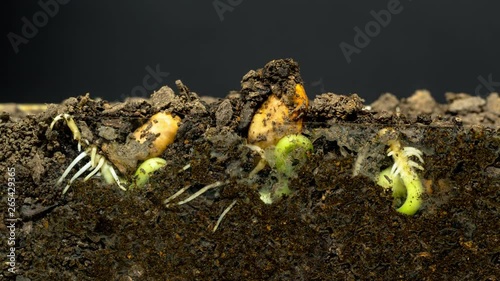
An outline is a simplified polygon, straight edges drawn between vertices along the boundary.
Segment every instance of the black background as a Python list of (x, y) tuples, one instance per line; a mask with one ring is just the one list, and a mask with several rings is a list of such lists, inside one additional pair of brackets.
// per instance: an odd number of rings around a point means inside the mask
[[(6, 1), (2, 10), (4, 55), (7, 66), (3, 68), (0, 102), (60, 102), (65, 98), (90, 92), (92, 97), (100, 97), (110, 100), (120, 100), (127, 96), (136, 96), (141, 94), (133, 88), (142, 85), (148, 66), (154, 69), (158, 64), (161, 71), (169, 73), (168, 77), (163, 77), (161, 82), (174, 88), (174, 81), (180, 79), (192, 90), (200, 94), (223, 97), (231, 90), (240, 88), (241, 77), (249, 70), (259, 68), (271, 59), (291, 57), (299, 62), (309, 97), (324, 91), (347, 94), (356, 92), (370, 103), (383, 92), (391, 92), (401, 97), (410, 96), (415, 89), (427, 88), (440, 101), (444, 101), (444, 92), (449, 91), (475, 93), (476, 86), (480, 85), (479, 76), (486, 78), (491, 75), (493, 81), (500, 81), (500, 21), (500, 1), (432, 0), (400, 0), (402, 11), (392, 16), (389, 24), (381, 30), (360, 53), (351, 55), (352, 62), (348, 63), (339, 46), (342, 41), (354, 46), (355, 26), (362, 28), (374, 18), (369, 12), (385, 9), (390, 1), (301, 1), (201, 0), (163, 1), (158, 0), (124, 1), (71, 0), (60, 8), (27, 44), (20, 44), (17, 55), (8, 38), (9, 31), (22, 36), (23, 16), (33, 23), (33, 15), (42, 9), (37, 1)], [(220, 19), (213, 2), (235, 4), (231, 11), (225, 11)], [(479, 95), (487, 95), (484, 87)]]

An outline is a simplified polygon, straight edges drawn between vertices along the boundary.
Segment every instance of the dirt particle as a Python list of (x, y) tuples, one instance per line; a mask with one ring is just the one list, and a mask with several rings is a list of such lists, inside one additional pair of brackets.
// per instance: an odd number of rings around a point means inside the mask
[(104, 126), (102, 126), (98, 128), (98, 135), (103, 138), (109, 141), (111, 141), (115, 140), (118, 136), (115, 129), (110, 127)]
[(332, 93), (326, 93), (318, 96), (312, 101), (310, 112), (307, 114), (314, 116), (319, 116), (328, 119), (334, 118), (345, 119), (351, 119), (356, 116), (357, 113), (362, 110), (363, 106), (363, 100), (356, 94), (349, 95), (347, 96), (343, 95), (339, 95)]
[(500, 98), (498, 93), (491, 93), (487, 98), (486, 100), (487, 102), (486, 106), (486, 110), (495, 115), (500, 116)]
[(41, 177), (45, 172), (45, 167), (42, 154), (41, 152), (37, 152), (32, 159), (31, 163), (30, 164), (32, 171), (32, 176), (33, 180), (36, 184), (40, 184)]
[(168, 107), (175, 99), (176, 97), (174, 92), (171, 88), (167, 86), (162, 86), (159, 90), (154, 92), (151, 96), (150, 98), (150, 102), (156, 112), (164, 109)]
[[(464, 95), (460, 95), (460, 97), (458, 98), (453, 97), (452, 102), (449, 106), (448, 111), (454, 113), (476, 113), (481, 112), (481, 107), (485, 105), (486, 101), (480, 97), (474, 96)], [(450, 94), (447, 95), (450, 96)]]
[(227, 125), (231, 120), (233, 115), (233, 111), (231, 103), (229, 100), (224, 100), (224, 101), (220, 103), (215, 114), (216, 121), (216, 125), (217, 127), (221, 127)]
[(436, 115), (440, 114), (441, 110), (439, 108), (437, 103), (431, 95), (429, 91), (425, 90), (418, 90), (410, 97), (402, 102), (401, 107), (401, 112), (404, 113), (408, 112), (414, 116), (422, 114), (432, 114)]

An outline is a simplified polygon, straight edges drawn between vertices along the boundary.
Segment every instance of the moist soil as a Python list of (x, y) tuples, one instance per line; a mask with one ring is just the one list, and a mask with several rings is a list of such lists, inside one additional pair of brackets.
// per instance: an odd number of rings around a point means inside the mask
[[(386, 93), (369, 106), (356, 94), (342, 95), (326, 93), (317, 96), (303, 113), (303, 134), (312, 141), (314, 148), (305, 165), (297, 166), (288, 183), (295, 193), (271, 204), (264, 204), (259, 197), (259, 189), (277, 183), (276, 172), (268, 166), (254, 176), (249, 176), (261, 156), (246, 145), (248, 128), (254, 113), (269, 95), (280, 93), (284, 96), (293, 84), (302, 83), (297, 63), (290, 59), (271, 61), (261, 69), (249, 71), (242, 79), (242, 88), (222, 99), (201, 98), (177, 80), (175, 90), (165, 86), (147, 99), (131, 99), (115, 104), (88, 95), (70, 98), (61, 104), (50, 104), (45, 111), (36, 114), (2, 113), (0, 117), (0, 164), (2, 187), (0, 235), (2, 242), (2, 280), (413, 280), (498, 280), (500, 275), (500, 98), (495, 92), (484, 98), (460, 93), (446, 93), (447, 104), (437, 104), (428, 91), (418, 91), (410, 98), (400, 99)], [(80, 152), (69, 128), (61, 120), (50, 128), (53, 118), (62, 112), (72, 115), (84, 138), (109, 160), (124, 161), (128, 152), (125, 144), (134, 130), (159, 111), (168, 111), (182, 119), (176, 138), (161, 156), (168, 164), (153, 175), (144, 187), (124, 190), (97, 177), (84, 182), (83, 176), (75, 180), (65, 195), (57, 182), (63, 172)], [(423, 151), (424, 169), (418, 173), (426, 190), (422, 207), (413, 217), (396, 212), (391, 193), (376, 184), (373, 179), (381, 170), (392, 165), (386, 145), (376, 134), (383, 128), (394, 128), (403, 146), (411, 146)], [(166, 206), (163, 201), (184, 187), (190, 188), (172, 203), (179, 202), (203, 187), (216, 182), (223, 184), (186, 204)], [(12, 234), (9, 219), (15, 219), (15, 274), (10, 273), (8, 237)], [(236, 201), (214, 233), (214, 227), (222, 212)], [(15, 198), (15, 211), (10, 218), (7, 204), (10, 197)], [(15, 193), (9, 195), (7, 185), (11, 177), (15, 177)], [(120, 144), (120, 153), (103, 149), (110, 143)], [(70, 176), (88, 162), (87, 158), (77, 164)], [(129, 179), (132, 172), (126, 171), (120, 175)], [(16, 175), (7, 174), (13, 167)]]

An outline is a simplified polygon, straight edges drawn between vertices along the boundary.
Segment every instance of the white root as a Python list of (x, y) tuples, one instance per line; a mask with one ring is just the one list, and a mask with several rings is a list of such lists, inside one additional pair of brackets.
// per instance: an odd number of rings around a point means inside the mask
[(168, 203), (174, 199), (176, 198), (187, 190), (192, 186), (190, 185), (188, 185), (182, 188), (174, 194), (165, 200), (164, 201), (163, 203), (167, 205), (168, 207)]
[(77, 164), (85, 157), (90, 156), (89, 162), (87, 163), (75, 173), (63, 190), (63, 194), (65, 194), (73, 182), (85, 172), (92, 169), (88, 175), (83, 179), (84, 182), (88, 180), (99, 172), (103, 177), (111, 179), (109, 183), (115, 183), (123, 190), (127, 190), (121, 183), (120, 179), (111, 164), (109, 164), (104, 156), (97, 154), (97, 147), (93, 147), (82, 152), (71, 162), (57, 182), (58, 185), (61, 184), (75, 166)]
[(84, 182), (88, 180), (98, 172), (104, 164), (105, 162), (105, 158), (103, 157), (101, 157), (96, 167), (84, 178)]
[(66, 114), (61, 114), (57, 115), (51, 123), (50, 126), (51, 131), (53, 127), (59, 120), (65, 119), (66, 124), (71, 131), (73, 135), (73, 139), (78, 141), (80, 143), (81, 138), (81, 134), (80, 131), (73, 118), (70, 114), (64, 113)]
[(187, 170), (191, 167), (191, 164), (188, 164), (186, 165), (177, 172), (180, 173)]
[(89, 162), (81, 168), (70, 180), (68, 184), (67, 184), (63, 190), (63, 193), (64, 195), (69, 188), (75, 179), (77, 178), (86, 171), (91, 168), (92, 164), (93, 163)]
[(66, 169), (63, 174), (59, 179), (57, 182), (58, 185), (62, 183), (62, 182), (73, 168), (78, 162), (88, 155), (88, 154), (84, 151), (75, 158)]
[(399, 175), (402, 169), (402, 167), (397, 164), (399, 163), (394, 163), (391, 170), (391, 174), (395, 175)]
[[(218, 181), (214, 183), (206, 186), (202, 188), (187, 198), (177, 203), (176, 205), (182, 205), (187, 203), (191, 201), (209, 190), (223, 185), (228, 183), (228, 181), (222, 182), (223, 181)], [(165, 205), (168, 207), (171, 205), (169, 204)]]
[(410, 160), (408, 162), (409, 166), (419, 169), (423, 171), (424, 169), (423, 167), (414, 161)]
[(122, 190), (126, 190), (116, 172), (110, 163), (106, 159), (106, 158), (98, 153), (98, 148), (94, 146), (89, 147), (91, 143), (87, 140), (82, 138), (81, 133), (72, 116), (66, 113), (57, 115), (50, 124), (50, 129), (53, 129), (54, 125), (60, 120), (64, 120), (67, 126), (73, 134), (73, 139), (77, 141), (77, 146), (79, 153), (82, 149), (82, 145), (86, 145), (87, 148), (76, 157), (65, 170), (62, 175), (57, 181), (57, 185), (61, 184), (75, 166), (83, 159), (88, 156), (90, 157), (90, 161), (77, 171), (69, 181), (63, 190), (63, 194), (65, 194), (73, 182), (85, 172), (92, 169), (88, 175), (83, 180), (84, 182), (88, 180), (96, 174), (101, 175), (110, 183), (116, 183)]
[(114, 169), (110, 164), (108, 168), (108, 169), (117, 185), (123, 190), (126, 191), (126, 188), (122, 186), (119, 178)]
[(237, 201), (238, 200), (234, 200), (222, 213), (218, 219), (215, 226), (214, 227), (212, 231), (213, 232), (215, 232), (218, 228), (223, 219), (229, 211), (233, 208)]
[(258, 153), (260, 157), (260, 159), (256, 166), (254, 168), (249, 174), (249, 178), (253, 177), (255, 175), (267, 166), (267, 161), (265, 155), (265, 150), (260, 147), (256, 145), (251, 145), (247, 144), (246, 146), (253, 151)]
[(424, 163), (424, 161), (422, 157), (423, 153), (423, 152), (413, 147), (404, 147), (403, 150), (404, 155), (408, 157), (414, 156), (418, 158), (418, 160), (422, 163)]
[(400, 147), (400, 145), (395, 146), (388, 149), (387, 157), (393, 157), (394, 163), (391, 170), (391, 174), (398, 175), (402, 172), (404, 165), (408, 165), (409, 167), (414, 168), (421, 170), (425, 170), (420, 164), (415, 161), (409, 159), (409, 157), (415, 157), (422, 163), (424, 163), (423, 156), (422, 158), (423, 152), (416, 148), (412, 147), (402, 147), (402, 151), (395, 149)]
[(56, 116), (53, 120), (50, 125), (50, 129), (52, 130), (54, 125), (60, 120), (63, 119), (63, 114), (60, 114)]

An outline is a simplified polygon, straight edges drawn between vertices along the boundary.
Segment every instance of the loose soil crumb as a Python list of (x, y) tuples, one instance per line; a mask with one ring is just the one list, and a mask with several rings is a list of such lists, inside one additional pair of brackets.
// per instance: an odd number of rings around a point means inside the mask
[[(325, 93), (315, 98), (305, 114), (303, 133), (313, 142), (314, 152), (288, 183), (297, 192), (269, 206), (259, 199), (258, 188), (275, 182), (273, 171), (268, 167), (252, 178), (247, 177), (258, 161), (258, 155), (245, 146), (248, 126), (254, 113), (271, 93), (289, 94), (293, 83), (302, 83), (297, 63), (290, 59), (270, 61), (264, 68), (250, 71), (243, 77), (241, 90), (232, 92), (224, 99), (201, 98), (180, 82), (176, 82), (177, 92), (166, 86), (153, 94), (151, 98), (112, 103), (85, 95), (68, 99), (60, 105), (50, 104), (40, 114), (26, 115), (15, 111), (0, 114), (0, 167), (3, 190), (7, 190), (7, 168), (15, 168), (16, 238), (16, 275), (8, 273), (9, 264), (2, 262), (2, 279), (23, 280), (498, 280), (500, 269), (500, 99), (496, 92), (485, 98), (462, 94), (447, 93), (447, 104), (437, 104), (428, 91), (417, 91), (411, 98), (399, 99), (387, 93), (369, 106), (356, 93), (348, 96)], [(158, 111), (168, 111), (182, 118), (176, 141), (160, 156), (168, 161), (166, 167), (155, 173), (144, 188), (124, 191), (97, 178), (88, 181), (76, 180), (64, 196), (56, 182), (68, 165), (79, 153), (70, 130), (61, 121), (51, 131), (49, 125), (58, 113), (71, 114), (89, 140), (99, 147), (114, 143), (125, 144), (133, 131)], [(425, 168), (420, 174), (426, 190), (423, 208), (414, 216), (400, 215), (392, 206), (392, 196), (374, 183), (373, 176), (392, 164), (384, 145), (374, 136), (384, 127), (396, 128), (404, 145), (416, 147), (424, 152)], [(163, 201), (185, 186), (189, 188), (181, 199), (216, 181), (228, 182), (184, 205), (165, 207)], [(7, 241), (9, 232), (5, 210), (0, 223), (0, 239)], [(211, 232), (219, 216), (235, 200), (236, 204), (225, 217), (216, 232)], [(3, 191), (0, 207), (7, 211), (8, 194)], [(0, 252), (5, 262), (9, 249), (5, 243)]]

